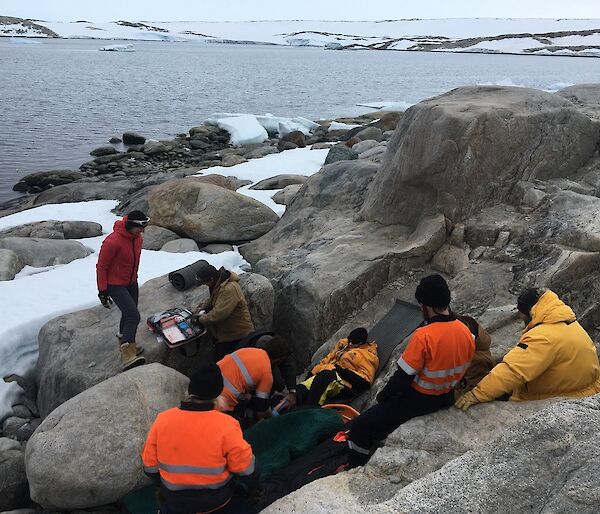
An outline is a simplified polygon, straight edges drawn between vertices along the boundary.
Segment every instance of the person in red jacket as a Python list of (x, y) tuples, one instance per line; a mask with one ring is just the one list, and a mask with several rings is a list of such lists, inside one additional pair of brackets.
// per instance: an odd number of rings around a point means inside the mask
[(223, 389), (224, 381), (219, 367), (213, 363), (205, 363), (193, 373), (188, 386), (189, 397), (178, 407), (167, 410), (159, 414), (150, 429), (142, 454), (144, 472), (160, 486), (160, 492), (164, 501), (160, 514), (190, 514), (195, 513), (243, 514), (251, 512), (249, 507), (237, 493), (236, 482), (242, 482), (250, 494), (258, 489), (258, 473), (251, 445), (244, 439), (239, 423), (232, 417), (215, 410), (216, 399)]
[(115, 222), (112, 233), (107, 236), (103, 242), (99, 254), (97, 265), (97, 276), (98, 296), (102, 305), (106, 308), (111, 308), (113, 301), (122, 312), (119, 328), (119, 340), (123, 371), (145, 363), (145, 358), (139, 355), (144, 350), (136, 345), (136, 332), (141, 318), (137, 308), (139, 292), (137, 280), (144, 230), (150, 220), (143, 212), (135, 210)]
[(451, 293), (445, 280), (439, 275), (432, 275), (422, 278), (414, 295), (420, 305), (426, 324), (415, 330), (405, 350), (398, 361), (398, 368), (386, 385), (377, 396), (377, 403), (353, 420), (348, 436), (349, 462), (350, 467), (365, 464), (373, 453), (374, 446), (402, 424), (415, 417), (421, 416), (452, 406), (454, 402), (454, 388), (463, 378), (475, 353), (475, 336), (463, 321), (459, 320), (450, 310)]

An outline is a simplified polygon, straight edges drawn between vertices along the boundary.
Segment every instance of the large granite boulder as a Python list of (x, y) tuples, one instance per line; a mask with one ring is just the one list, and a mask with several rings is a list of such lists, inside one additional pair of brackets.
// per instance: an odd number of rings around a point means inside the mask
[[(120, 372), (120, 357), (116, 335), (121, 312), (116, 308), (108, 309), (98, 306), (93, 308), (64, 315), (50, 321), (43, 326), (38, 336), (39, 356), (37, 364), (38, 386), (38, 405), (41, 416), (45, 417), (55, 408), (70, 398)], [(177, 349), (170, 350), (145, 327), (145, 320), (153, 314), (175, 306), (193, 308), (208, 298), (208, 287), (193, 288), (183, 292), (177, 291), (164, 276), (148, 281), (140, 289), (140, 301), (139, 306), (142, 322), (138, 328), (137, 343), (144, 347), (146, 362), (158, 362), (177, 369), (187, 375), (201, 362), (212, 358), (212, 346), (208, 338), (202, 340), (194, 357), (187, 357)], [(253, 320), (257, 328), (270, 329), (273, 310), (273, 288), (268, 280), (251, 273), (245, 273), (240, 276), (240, 285), (245, 294)]]
[(25, 471), (24, 450), (20, 443), (12, 439), (5, 437), (0, 437), (0, 511), (5, 511), (26, 506), (29, 502), (29, 492), (27, 478)]
[(444, 217), (438, 216), (425, 220), (415, 230), (399, 225), (386, 227), (376, 223), (356, 221), (355, 217), (378, 167), (365, 161), (346, 161), (327, 166), (309, 179), (296, 195), (280, 221), (270, 233), (240, 248), (245, 257), (255, 265), (255, 270), (271, 279), (276, 291), (274, 322), (275, 330), (290, 339), (298, 362), (306, 365), (314, 351), (335, 331), (350, 314), (359, 308), (389, 282), (411, 267), (420, 265), (430, 259), (447, 237)]
[(130, 191), (133, 186), (131, 181), (125, 179), (109, 182), (78, 182), (57, 186), (44, 191), (35, 198), (34, 206), (57, 203), (67, 203), (106, 199), (120, 199), (126, 196)]
[(11, 250), (17, 255), (21, 264), (36, 267), (50, 266), (60, 264), (65, 264), (77, 259), (84, 258), (91, 254), (91, 251), (78, 241), (47, 239), (20, 237), (9, 237), (0, 239), (0, 248)]
[(451, 220), (462, 220), (486, 206), (506, 201), (518, 181), (569, 176), (586, 163), (594, 154), (600, 138), (600, 126), (575, 108), (572, 103), (558, 96), (527, 88), (475, 86), (461, 88), (417, 104), (407, 111), (400, 122), (390, 143), (383, 167), (372, 186), (361, 213), (366, 220), (389, 224), (401, 223), (414, 226), (424, 216), (442, 212)]
[(98, 223), (86, 221), (60, 221), (49, 220), (45, 221), (35, 222), (25, 224), (10, 228), (0, 232), (0, 238), (11, 237), (27, 237), (47, 239), (79, 239), (98, 236), (102, 235), (102, 226)]
[(302, 175), (286, 174), (279, 175), (262, 180), (250, 187), (250, 189), (261, 190), (265, 190), (282, 189), (291, 185), (304, 184), (308, 178)]
[(192, 178), (170, 181), (154, 189), (149, 196), (149, 214), (155, 224), (171, 230), (201, 243), (245, 241), (255, 239), (266, 233), (273, 228), (279, 219), (276, 213), (258, 201), (230, 190)]
[(0, 281), (13, 280), (15, 276), (23, 267), (18, 256), (14, 251), (7, 249), (0, 249)]
[(83, 173), (77, 171), (65, 170), (57, 170), (55, 171), (37, 172), (29, 174), (18, 181), (13, 187), (13, 191), (24, 192), (39, 192), (46, 189), (57, 186), (70, 183), (84, 177)]
[(149, 225), (144, 232), (143, 248), (150, 250), (159, 250), (167, 243), (179, 239), (179, 236), (173, 231), (154, 225)]
[(565, 98), (571, 102), (584, 113), (595, 120), (600, 120), (600, 84), (580, 84), (568, 87), (561, 90), (556, 94), (561, 97)]
[(159, 412), (177, 406), (185, 396), (188, 379), (177, 371), (159, 364), (151, 364), (119, 374), (72, 398), (52, 412), (42, 423), (28, 442), (25, 455), (26, 470), (32, 499), (47, 509), (77, 509), (107, 504), (118, 500), (128, 493), (149, 484), (149, 480), (143, 473), (140, 455), (149, 428)]

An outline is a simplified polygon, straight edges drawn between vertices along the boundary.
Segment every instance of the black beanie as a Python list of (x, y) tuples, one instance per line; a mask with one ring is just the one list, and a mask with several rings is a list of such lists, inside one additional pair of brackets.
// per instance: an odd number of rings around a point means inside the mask
[(148, 220), (148, 216), (141, 211), (137, 210), (135, 210), (130, 212), (127, 216), (128, 220), (137, 221), (144, 221)]
[(367, 330), (361, 327), (355, 329), (351, 331), (348, 337), (348, 342), (355, 344), (363, 344), (367, 342), (368, 334)]
[(537, 302), (541, 295), (541, 291), (535, 288), (528, 288), (521, 293), (518, 298), (517, 303), (517, 307), (518, 311), (519, 311), (527, 316), (529, 316), (532, 308)]
[(221, 393), (223, 389), (223, 379), (221, 371), (219, 367), (216, 363), (207, 363), (202, 365), (193, 373), (188, 386), (188, 392), (199, 399), (208, 401), (217, 398)]
[(211, 278), (216, 278), (220, 275), (217, 269), (206, 261), (199, 261), (195, 264), (202, 264), (198, 268), (198, 270), (195, 277), (198, 282), (203, 283), (207, 280)]
[(438, 274), (434, 274), (423, 278), (417, 287), (415, 293), (415, 297), (418, 303), (432, 308), (445, 309), (449, 306), (451, 299), (451, 294), (448, 286), (444, 278)]

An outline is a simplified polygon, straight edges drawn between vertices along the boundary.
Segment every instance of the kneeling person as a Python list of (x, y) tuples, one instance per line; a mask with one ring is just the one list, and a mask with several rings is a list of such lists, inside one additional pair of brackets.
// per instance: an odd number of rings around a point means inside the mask
[(251, 407), (260, 420), (271, 416), (270, 398), (273, 385), (273, 377), (272, 368), (278, 365), (287, 355), (287, 349), (278, 339), (274, 339), (265, 345), (267, 349), (255, 348), (242, 348), (224, 357), (217, 363), (222, 372), (224, 385), (220, 398), (221, 410), (232, 414), (239, 418), (243, 418), (243, 413), (238, 411), (238, 406), (243, 407), (242, 401), (250, 400)]
[(188, 387), (189, 397), (180, 407), (170, 409), (158, 415), (149, 432), (142, 454), (144, 470), (147, 475), (160, 483), (161, 494), (165, 501), (161, 508), (161, 514), (202, 512), (221, 513), (239, 513), (248, 511), (240, 499), (234, 496), (234, 476), (242, 477), (250, 488), (257, 487), (258, 474), (255, 468), (255, 460), (251, 447), (244, 439), (238, 422), (231, 417), (215, 410), (215, 402), (223, 387), (223, 380), (219, 367), (213, 363), (204, 365), (193, 374)]
[(209, 300), (199, 305), (196, 311), (196, 320), (207, 327), (215, 339), (215, 359), (219, 360), (237, 347), (240, 341), (255, 330), (248, 307), (246, 299), (240, 287), (238, 275), (221, 267), (218, 271), (214, 266), (208, 265), (199, 272), (196, 277), (198, 282), (209, 287), (210, 295)]

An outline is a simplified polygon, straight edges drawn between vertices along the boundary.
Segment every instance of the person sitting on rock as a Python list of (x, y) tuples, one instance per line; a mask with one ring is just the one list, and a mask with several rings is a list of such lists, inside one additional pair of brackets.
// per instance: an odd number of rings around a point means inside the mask
[(151, 427), (142, 452), (143, 469), (146, 474), (160, 485), (160, 491), (164, 502), (160, 510), (160, 514), (191, 513), (203, 512), (240, 514), (250, 512), (249, 508), (235, 493), (235, 477), (242, 480), (249, 489), (258, 487), (258, 474), (251, 446), (244, 438), (238, 420), (215, 410), (216, 400), (223, 388), (223, 379), (219, 367), (213, 363), (205, 363), (193, 373), (188, 386), (189, 397), (178, 407), (170, 409), (159, 414)]
[(221, 267), (218, 271), (212, 264), (201, 269), (195, 277), (198, 282), (209, 287), (210, 298), (198, 306), (195, 313), (195, 321), (207, 327), (216, 341), (215, 346), (215, 359), (219, 360), (236, 348), (240, 341), (255, 330), (248, 307), (246, 299), (239, 284), (239, 276)]
[(416, 329), (398, 362), (398, 369), (378, 395), (376, 404), (354, 419), (348, 434), (349, 467), (363, 465), (368, 461), (377, 442), (381, 441), (402, 424), (415, 417), (425, 415), (451, 406), (454, 402), (454, 388), (462, 379), (473, 357), (475, 350), (474, 336), (466, 325), (449, 311), (451, 296), (447, 283), (440, 275), (432, 275), (422, 278), (414, 294), (421, 308), (426, 325)]
[(466, 324), (475, 338), (475, 352), (470, 364), (463, 378), (455, 388), (454, 392), (456, 400), (461, 395), (473, 389), (487, 374), (494, 366), (494, 361), (490, 352), (491, 342), (491, 337), (485, 329), (472, 317), (464, 315), (456, 315), (459, 320)]
[(137, 307), (139, 294), (139, 289), (137, 281), (144, 231), (149, 222), (149, 218), (143, 212), (135, 210), (114, 223), (113, 232), (105, 238), (100, 249), (97, 265), (97, 278), (98, 296), (102, 305), (106, 308), (111, 308), (113, 301), (122, 313), (117, 336), (119, 341), (123, 371), (145, 363), (145, 358), (139, 355), (144, 350), (136, 345), (136, 332), (141, 318)]
[(475, 388), (458, 398), (456, 406), (465, 411), (474, 404), (491, 401), (507, 393), (511, 394), (510, 400), (519, 401), (540, 400), (558, 396), (580, 397), (591, 396), (600, 392), (600, 367), (597, 352), (592, 340), (577, 320), (573, 310), (559, 299), (555, 293), (549, 290), (527, 289), (518, 298), (517, 307), (520, 317), (526, 325), (517, 345), (483, 378)]
[(351, 331), (347, 338), (340, 339), (329, 353), (311, 370), (309, 378), (296, 386), (296, 391), (289, 394), (287, 398), (291, 407), (298, 405), (316, 406), (322, 405), (329, 400), (333, 400), (344, 393), (358, 394), (369, 389), (373, 383), (379, 364), (379, 359), (377, 353), (377, 343), (368, 341), (368, 333), (366, 329), (361, 327)]
[(265, 349), (259, 348), (242, 348), (227, 355), (217, 362), (223, 376), (224, 386), (219, 399), (219, 409), (241, 420), (245, 420), (247, 407), (260, 419), (270, 417), (271, 413), (270, 399), (273, 385), (273, 377), (272, 368), (278, 365), (287, 355), (287, 346), (283, 345), (278, 339), (272, 339), (265, 345)]

